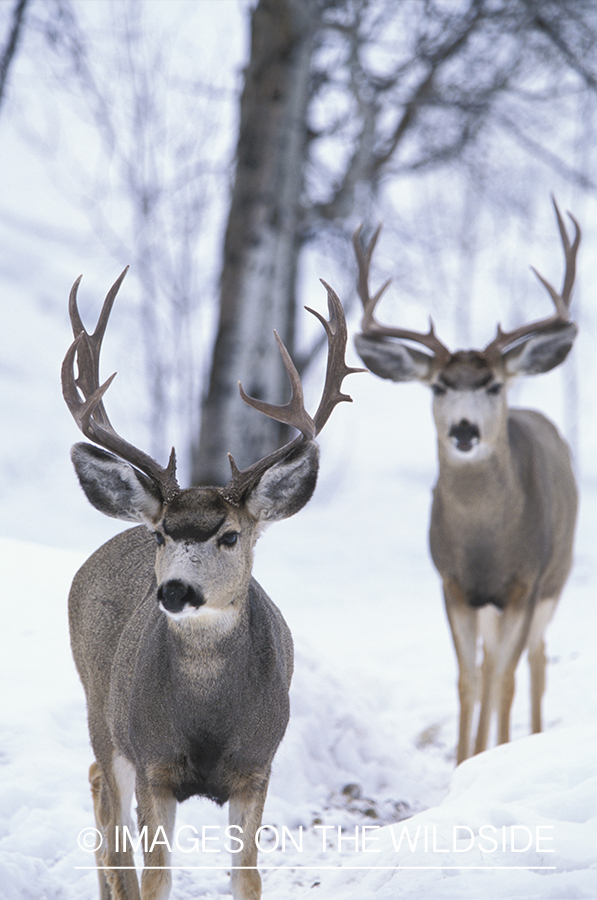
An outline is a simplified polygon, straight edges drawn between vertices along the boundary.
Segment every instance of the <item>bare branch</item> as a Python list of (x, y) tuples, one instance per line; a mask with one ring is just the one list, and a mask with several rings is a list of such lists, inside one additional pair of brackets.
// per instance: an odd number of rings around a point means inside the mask
[(25, 22), (25, 14), (26, 8), (30, 0), (15, 0), (12, 15), (12, 20), (6, 44), (0, 55), (0, 106), (1, 106), (6, 90), (8, 75), (10, 68), (15, 56), (19, 41), (21, 37)]

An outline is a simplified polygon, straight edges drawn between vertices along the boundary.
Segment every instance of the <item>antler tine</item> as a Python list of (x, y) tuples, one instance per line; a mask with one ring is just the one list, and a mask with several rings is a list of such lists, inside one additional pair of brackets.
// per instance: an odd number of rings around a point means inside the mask
[[(127, 271), (128, 266), (116, 281), (106, 296), (95, 331), (91, 335), (85, 330), (77, 306), (77, 292), (81, 277), (77, 279), (71, 290), (69, 301), (69, 312), (75, 339), (65, 355), (61, 372), (63, 396), (78, 427), (87, 438), (129, 462), (153, 480), (159, 487), (165, 500), (171, 499), (180, 489), (176, 477), (176, 460), (174, 448), (171, 453), (168, 465), (165, 469), (147, 454), (129, 443), (117, 434), (110, 423), (103, 404), (103, 397), (115, 376), (116, 372), (100, 386), (99, 381), (99, 358), (101, 345), (114, 300)], [(73, 374), (76, 359), (78, 378)]]
[(575, 228), (575, 234), (573, 243), (571, 244), (564, 222), (554, 197), (552, 195), (552, 201), (556, 215), (559, 230), (564, 250), (566, 268), (561, 295), (561, 299), (566, 308), (569, 308), (572, 289), (574, 283), (576, 272), (576, 258), (582, 235), (580, 225), (573, 215), (569, 212), (567, 213)]
[[(84, 334), (86, 339), (79, 343), (77, 356), (78, 376), (75, 382), (77, 387), (85, 397), (91, 397), (99, 384), (99, 359), (102, 341), (115, 298), (128, 271), (128, 265), (112, 286), (105, 298), (95, 331), (90, 336), (84, 326), (78, 309), (77, 300), (78, 289), (82, 276), (75, 281), (69, 295), (69, 314), (74, 337)], [(112, 427), (100, 397), (95, 408), (94, 417), (106, 427)]]
[(381, 223), (376, 229), (364, 250), (360, 239), (363, 227), (362, 223), (353, 234), (353, 245), (358, 266), (357, 292), (363, 304), (364, 312), (361, 327), (366, 334), (370, 329), (375, 330), (380, 327), (374, 318), (373, 313), (375, 306), (391, 282), (391, 278), (387, 280), (371, 298), (368, 284), (370, 263), (381, 229)]
[(338, 297), (326, 283), (322, 281), (328, 293), (329, 323), (319, 312), (306, 308), (323, 323), (328, 339), (328, 362), (323, 393), (317, 412), (313, 418), (305, 411), (303, 392), (300, 377), (287, 350), (278, 334), (274, 332), (291, 385), (292, 392), (290, 401), (284, 405), (275, 405), (248, 396), (239, 381), (239, 391), (244, 402), (273, 419), (291, 425), (302, 433), (290, 442), (243, 470), (239, 470), (230, 453), (231, 481), (220, 491), (227, 501), (238, 506), (246, 493), (270, 467), (283, 459), (303, 441), (311, 441), (320, 433), (336, 405), (342, 401), (351, 401), (350, 397), (339, 390), (345, 375), (366, 370), (346, 367), (344, 356), (347, 339), (347, 329), (342, 305)]
[(358, 267), (357, 289), (364, 306), (364, 313), (361, 324), (362, 333), (366, 335), (394, 337), (418, 343), (428, 348), (440, 363), (446, 362), (451, 354), (449, 349), (439, 339), (435, 333), (433, 322), (430, 318), (430, 327), (428, 332), (419, 332), (395, 327), (383, 326), (374, 318), (373, 311), (380, 298), (392, 281), (388, 279), (371, 298), (368, 287), (369, 269), (373, 251), (380, 233), (381, 224), (377, 228), (364, 251), (362, 247), (360, 237), (363, 226), (361, 224), (353, 236), (353, 244)]
[(283, 362), (291, 384), (291, 400), (285, 405), (276, 405), (248, 396), (239, 380), (239, 391), (244, 402), (273, 419), (296, 428), (308, 439), (315, 437), (316, 431), (314, 421), (306, 411), (304, 407), (304, 400), (302, 386), (298, 372), (285, 346), (275, 330), (274, 335), (279, 347)]
[(562, 290), (559, 294), (552, 285), (531, 265), (531, 269), (547, 290), (554, 304), (556, 311), (550, 316), (522, 326), (510, 332), (506, 332), (498, 325), (496, 336), (487, 346), (483, 352), (486, 357), (497, 357), (507, 348), (526, 336), (547, 331), (555, 326), (562, 325), (570, 320), (570, 308), (571, 295), (576, 273), (576, 258), (582, 235), (579, 224), (569, 211), (568, 215), (575, 227), (575, 236), (571, 244), (564, 221), (554, 198), (552, 200), (565, 256), (565, 272)]
[(324, 387), (318, 409), (313, 418), (316, 429), (316, 435), (320, 433), (337, 404), (344, 401), (352, 402), (352, 398), (340, 390), (344, 378), (348, 375), (368, 371), (363, 368), (356, 368), (347, 366), (345, 356), (348, 334), (342, 304), (334, 290), (321, 278), (322, 283), (327, 290), (328, 309), (330, 318), (328, 322), (317, 310), (306, 307), (308, 311), (317, 317), (325, 329), (328, 342), (328, 359)]

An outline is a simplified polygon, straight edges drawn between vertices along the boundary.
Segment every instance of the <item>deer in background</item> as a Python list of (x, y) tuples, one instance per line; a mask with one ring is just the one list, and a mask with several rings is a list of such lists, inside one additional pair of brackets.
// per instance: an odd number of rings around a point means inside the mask
[[(515, 376), (542, 374), (561, 364), (572, 347), (578, 328), (570, 321), (569, 308), (581, 231), (571, 214), (576, 234), (571, 244), (559, 210), (553, 201), (565, 256), (565, 276), (561, 294), (533, 269), (551, 296), (556, 311), (551, 316), (505, 333), (498, 325), (496, 337), (482, 350), (450, 351), (436, 336), (432, 321), (428, 333), (380, 325), (373, 312), (389, 281), (370, 297), (368, 286), (370, 262), (380, 228), (363, 250), (358, 229), (353, 241), (358, 264), (358, 292), (365, 308), (360, 333), (356, 337), (357, 351), (369, 369), (377, 376), (399, 382), (417, 380), (431, 387), (438, 445), (439, 475), (433, 494), (429, 539), (432, 558), (442, 580), (445, 605), (458, 663), (460, 713), (457, 764), (470, 756), (475, 709), (480, 700), (474, 754), (486, 749), (493, 710), (497, 715), (497, 742), (507, 742), (515, 682), (515, 671), (523, 649), (528, 648), (531, 688), (531, 731), (541, 732), (541, 705), (545, 684), (544, 635), (571, 567), (577, 504), (577, 492), (567, 445), (547, 418), (535, 411), (508, 407), (507, 387)], [(482, 664), (478, 663), (478, 644), (482, 644)]]
[[(94, 334), (85, 332), (77, 307), (78, 280), (71, 291), (69, 309), (75, 339), (62, 364), (63, 396), (78, 426), (94, 444), (78, 443), (71, 454), (81, 486), (92, 504), (106, 515), (141, 524), (117, 535), (97, 550), (75, 575), (68, 601), (72, 652), (86, 694), (90, 737), (95, 757), (90, 772), (95, 818), (103, 843), (96, 853), (102, 900), (164, 900), (171, 890), (170, 853), (177, 803), (197, 794), (229, 806), (230, 840), (234, 849), (231, 883), (234, 900), (257, 900), (261, 895), (255, 838), (261, 819), (273, 758), (290, 718), (288, 694), (293, 667), (293, 638), (280, 612), (251, 575), (254, 545), (265, 525), (296, 514), (311, 498), (318, 473), (318, 446), (315, 440), (338, 402), (352, 399), (339, 391), (344, 377), (355, 370), (345, 365), (346, 327), (341, 303), (328, 285), (329, 322), (314, 310), (328, 337), (328, 363), (322, 399), (313, 418), (305, 411), (300, 378), (281, 340), (276, 336), (293, 391), (290, 402), (278, 407), (240, 393), (245, 403), (301, 432), (291, 442), (240, 472), (230, 456), (232, 475), (226, 487), (179, 488), (174, 451), (166, 468), (119, 436), (109, 422), (102, 399), (114, 376), (99, 385), (99, 354), (108, 319), (126, 269), (108, 293)], [(130, 845), (123, 847), (124, 826), (130, 824), (132, 793), (136, 793), (138, 826), (146, 840), (140, 892)]]

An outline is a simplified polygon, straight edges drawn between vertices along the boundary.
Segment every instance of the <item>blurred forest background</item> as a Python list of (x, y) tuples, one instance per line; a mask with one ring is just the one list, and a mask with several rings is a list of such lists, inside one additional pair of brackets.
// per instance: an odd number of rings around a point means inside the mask
[[(283, 403), (289, 391), (271, 330), (277, 329), (307, 381), (321, 359), (321, 328), (302, 311), (303, 303), (325, 309), (324, 277), (344, 300), (352, 332), (358, 327), (351, 234), (362, 221), (366, 234), (383, 221), (372, 281), (394, 280), (378, 314), (383, 321), (423, 329), (431, 313), (441, 338), (452, 347), (479, 346), (490, 340), (498, 320), (507, 328), (549, 313), (549, 299), (528, 268), (531, 263), (556, 285), (564, 271), (550, 193), (581, 222), (584, 234), (572, 310), (587, 348), (595, 332), (590, 249), (597, 225), (595, 136), (597, 125), (597, 4), (592, 0), (137, 0), (1, 0), (0, 5), (0, 156), (4, 181), (0, 202), (0, 278), (4, 326), (0, 359), (1, 409), (4, 428), (0, 457), (6, 503), (23, 482), (38, 483), (37, 499), (19, 514), (31, 521), (35, 503), (47, 503), (66, 432), (74, 439), (55, 379), (69, 340), (66, 305), (70, 284), (83, 271), (79, 307), (91, 331), (105, 293), (125, 265), (130, 265), (105, 343), (103, 376), (120, 371), (105, 403), (120, 432), (165, 463), (172, 442), (177, 446), (182, 482), (227, 482), (227, 450), (244, 466), (285, 438), (276, 425), (239, 402), (237, 381), (253, 396)], [(583, 384), (590, 384), (594, 354), (579, 352), (565, 369), (564, 429), (578, 457)], [(19, 518), (3, 515), (6, 533), (20, 536)]]

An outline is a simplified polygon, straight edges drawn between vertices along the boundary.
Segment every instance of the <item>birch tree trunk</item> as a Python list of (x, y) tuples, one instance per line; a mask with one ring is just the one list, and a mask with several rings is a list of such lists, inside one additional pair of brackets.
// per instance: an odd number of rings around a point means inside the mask
[(222, 484), (228, 482), (230, 471), (226, 453), (231, 452), (241, 468), (272, 451), (281, 441), (279, 425), (243, 404), (238, 391), (238, 380), (250, 395), (276, 403), (288, 400), (287, 387), (273, 333), (274, 327), (292, 354), (294, 323), (296, 269), (300, 242), (299, 229), (301, 189), (307, 141), (306, 120), (310, 89), (310, 64), (316, 36), (320, 3), (316, 0), (259, 0), (251, 19), (251, 50), (241, 102), (235, 180), (225, 239), (220, 292), (220, 316), (213, 356), (208, 392), (203, 402), (200, 440), (193, 453), (192, 478), (193, 484)]

